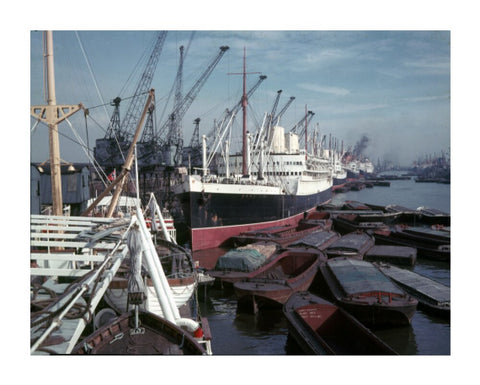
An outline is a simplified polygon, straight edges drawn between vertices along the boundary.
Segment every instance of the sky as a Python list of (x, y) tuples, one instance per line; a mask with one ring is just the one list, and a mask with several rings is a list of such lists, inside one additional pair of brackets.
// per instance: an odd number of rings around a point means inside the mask
[[(343, 142), (345, 148), (352, 147), (365, 135), (369, 140), (363, 154), (375, 163), (386, 160), (402, 166), (410, 166), (414, 160), (430, 155), (438, 155), (450, 151), (450, 102), (451, 38), (449, 30), (222, 30), (196, 30), (192, 36), (192, 30), (169, 29), (152, 83), (157, 99), (157, 123), (164, 123), (174, 97), (169, 98), (177, 70), (180, 45), (189, 46), (184, 63), (183, 93), (186, 94), (223, 45), (230, 46), (185, 115), (183, 122), (184, 142), (190, 143), (196, 117), (200, 118), (200, 134), (207, 134), (226, 108), (231, 108), (239, 100), (242, 90), (242, 76), (231, 75), (242, 71), (244, 49), (246, 53), (247, 88), (253, 85), (261, 74), (268, 77), (249, 100), (249, 130), (260, 124), (264, 113), (271, 110), (278, 90), (282, 90), (277, 112), (293, 95), (295, 99), (279, 123), (289, 130), (304, 116), (306, 108), (315, 113), (309, 127)], [(86, 122), (81, 111), (69, 120), (84, 142), (93, 148), (96, 138), (103, 137), (113, 110), (109, 103), (117, 96), (126, 98), (132, 95), (150, 52), (155, 30), (114, 30), (74, 29), (53, 31), (57, 104), (83, 104), (89, 109), (91, 118)], [(43, 84), (42, 49), (42, 31), (31, 30), (30, 35), (31, 105), (45, 104)], [(70, 139), (74, 137), (70, 125), (63, 123), (60, 127), (60, 153), (63, 160), (73, 162), (86, 161), (83, 150)], [(40, 123), (31, 134), (31, 162), (41, 162), (48, 159), (48, 129)], [(241, 135), (240, 116), (233, 135)], [(121, 113), (126, 111), (128, 99), (121, 106)], [(31, 129), (35, 124), (35, 119), (31, 118)]]

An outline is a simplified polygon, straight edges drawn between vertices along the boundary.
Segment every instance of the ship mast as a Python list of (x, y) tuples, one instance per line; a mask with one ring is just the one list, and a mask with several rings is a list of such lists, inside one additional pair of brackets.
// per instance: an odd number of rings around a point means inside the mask
[(308, 120), (307, 118), (308, 114), (307, 105), (305, 105), (305, 118), (306, 116), (305, 123), (305, 150), (307, 156), (308, 154)]
[(246, 50), (244, 46), (243, 74), (243, 94), (242, 99), (243, 121), (243, 140), (242, 161), (243, 165), (242, 170), (242, 175), (245, 176), (247, 175), (247, 159), (246, 155), (247, 149), (247, 132), (246, 123), (247, 115), (246, 111), (248, 102), (247, 100), (246, 87)]
[[(246, 89), (246, 74), (247, 76), (246, 67), (246, 48), (244, 47), (243, 69), (243, 73), (229, 73), (229, 75), (243, 75), (243, 93), (241, 102), (242, 106), (243, 114), (243, 138), (242, 161), (242, 175), (246, 178), (248, 170), (247, 159), (247, 111), (248, 99)], [(247, 74), (258, 74), (261, 72), (250, 72)]]
[(47, 124), (49, 128), (49, 147), (50, 157), (51, 179), (52, 199), (53, 215), (63, 216), (63, 205), (61, 175), (59, 142), (58, 129), (58, 124), (82, 108), (83, 104), (73, 105), (56, 105), (53, 47), (53, 35), (51, 30), (44, 32), (46, 45), (44, 53), (46, 62), (47, 72), (47, 106), (31, 106), (31, 115)]

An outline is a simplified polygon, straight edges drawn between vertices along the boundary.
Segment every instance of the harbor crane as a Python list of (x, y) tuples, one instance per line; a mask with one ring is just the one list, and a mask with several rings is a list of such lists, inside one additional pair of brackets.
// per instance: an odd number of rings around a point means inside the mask
[[(160, 129), (156, 137), (158, 139), (167, 133), (162, 142), (167, 154), (172, 150), (172, 147), (176, 147), (175, 154), (173, 160), (176, 165), (181, 163), (181, 157), (183, 146), (183, 138), (177, 136), (175, 130), (166, 131), (172, 126), (172, 121), (178, 122), (182, 119), (216, 66), (225, 53), (230, 48), (227, 46), (221, 46), (219, 52), (210, 63), (179, 104), (174, 107), (174, 109), (167, 120)], [(165, 159), (167, 164), (171, 163), (171, 159)]]
[(199, 148), (200, 146), (200, 141), (199, 128), (200, 118), (196, 118), (194, 121), (195, 126), (194, 129), (192, 137), (190, 143), (190, 147), (193, 148)]
[(142, 110), (148, 95), (153, 78), (165, 40), (168, 31), (162, 31), (158, 33), (157, 40), (154, 47), (141, 78), (134, 93), (134, 95), (123, 119), (119, 134), (120, 137), (127, 141), (131, 141), (134, 131), (142, 113)]
[[(173, 146), (181, 142), (183, 143), (182, 121), (172, 112), (169, 117), (168, 123), (169, 125), (167, 137), (167, 146)], [(176, 77), (174, 84), (175, 90), (175, 94), (173, 111), (177, 111), (180, 107), (182, 102), (183, 82), (184, 49), (184, 46), (180, 46), (180, 53), (179, 64)]]
[(121, 99), (120, 97), (115, 98), (112, 103), (114, 109), (105, 137), (97, 140), (95, 150), (95, 157), (98, 163), (104, 166), (114, 167), (123, 164), (124, 159), (123, 153), (127, 151), (137, 124), (141, 116), (143, 107), (147, 98), (153, 78), (165, 40), (167, 35), (167, 31), (160, 31), (157, 34), (154, 46), (141, 77), (138, 83), (123, 120), (120, 125), (120, 115), (119, 110)]

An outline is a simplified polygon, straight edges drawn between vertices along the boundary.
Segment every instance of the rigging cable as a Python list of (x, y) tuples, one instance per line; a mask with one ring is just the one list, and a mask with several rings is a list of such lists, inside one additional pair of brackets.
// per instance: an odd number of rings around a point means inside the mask
[[(79, 135), (71, 123), (68, 119), (65, 119), (68, 124), (70, 127), (76, 139), (81, 145), (87, 157), (97, 172), (100, 177), (101, 180), (105, 187), (107, 186), (107, 177), (103, 170), (98, 164), (95, 160), (90, 154), (90, 150), (88, 146), (84, 145), (82, 138)], [(94, 164), (97, 163), (98, 167)]]
[[(87, 54), (84, 48), (81, 40), (79, 35), (77, 31), (74, 32), (76, 36), (82, 52), (88, 68), (93, 80), (95, 88), (100, 99), (105, 107), (105, 103), (98, 86), (97, 83), (96, 78), (92, 70), (89, 59), (88, 60)], [(109, 117), (106, 108), (104, 107), (105, 114), (108, 120)]]

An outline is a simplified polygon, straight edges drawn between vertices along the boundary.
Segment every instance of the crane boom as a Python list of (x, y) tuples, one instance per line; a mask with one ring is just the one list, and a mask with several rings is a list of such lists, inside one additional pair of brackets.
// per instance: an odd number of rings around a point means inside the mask
[(283, 90), (278, 90), (277, 93), (270, 115), (269, 123), (269, 127), (274, 121), (274, 118), (279, 101), (282, 91)]
[(304, 115), (300, 121), (296, 124), (294, 126), (291, 130), (291, 132), (295, 133), (297, 128), (298, 127), (302, 126), (306, 119), (309, 118), (313, 117), (314, 113), (312, 111), (308, 111), (308, 113)]
[[(219, 121), (221, 121), (223, 126), (223, 122), (227, 122), (229, 117), (235, 114), (236, 115), (239, 110), (242, 106), (243, 96), (239, 101), (231, 110), (227, 110)], [(261, 75), (258, 80), (256, 84), (255, 83), (247, 93), (247, 98), (251, 98), (250, 97), (257, 89), (260, 85), (267, 77), (266, 75)], [(216, 137), (215, 128), (207, 135), (207, 137)]]
[(277, 115), (272, 119), (273, 124), (278, 124), (281, 117), (285, 112), (291, 104), (295, 99), (294, 95), (293, 97), (292, 95), (289, 100)]
[[(307, 112), (307, 113), (301, 121), (297, 125), (297, 127), (301, 125), (299, 124), (302, 124), (302, 128), (298, 135), (299, 135), (300, 138), (302, 138), (305, 132), (305, 126), (304, 124), (306, 120), (307, 127), (309, 125), (315, 114), (314, 112), (310, 111)], [(292, 130), (292, 132), (296, 132), (294, 131)]]
[(199, 132), (199, 128), (200, 118), (196, 118), (194, 121), (195, 126), (194, 129), (190, 143), (190, 147), (193, 148), (199, 148), (200, 146), (200, 142), (199, 137), (200, 139)]
[[(267, 77), (266, 75), (261, 75), (260, 77), (259, 75), (259, 80), (257, 82), (247, 93), (247, 98), (251, 98), (250, 97), (256, 90), (259, 86)], [(242, 106), (242, 104), (243, 98), (241, 98), (239, 102), (236, 105), (231, 111), (231, 113), (235, 113), (235, 115)]]
[[(165, 132), (169, 124), (172, 119), (178, 120), (182, 119), (188, 109), (198, 94), (208, 78), (224, 54), (229, 48), (228, 46), (221, 46), (219, 52), (214, 59), (208, 66), (179, 104), (180, 105), (176, 106), (170, 115), (169, 119), (163, 124), (159, 131), (158, 136), (162, 136)], [(166, 138), (167, 143), (169, 138)]]
[(142, 112), (143, 107), (147, 98), (153, 78), (166, 37), (168, 31), (158, 31), (157, 39), (144, 71), (134, 93), (134, 94), (121, 125), (119, 134), (120, 138), (126, 141), (130, 141)]
[[(174, 111), (179, 109), (182, 103), (183, 81), (183, 74), (184, 52), (184, 48), (182, 45), (180, 48), (180, 55), (179, 64), (175, 81), (175, 88)], [(183, 136), (181, 132), (181, 121), (172, 113), (169, 120), (169, 129), (167, 137), (168, 137), (169, 144), (173, 144), (177, 143), (179, 139)]]

